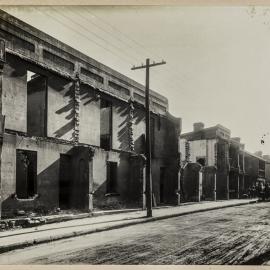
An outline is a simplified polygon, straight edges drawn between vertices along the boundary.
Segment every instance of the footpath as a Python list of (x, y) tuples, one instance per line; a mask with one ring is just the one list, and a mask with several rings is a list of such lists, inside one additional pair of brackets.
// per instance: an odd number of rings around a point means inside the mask
[(115, 214), (109, 213), (109, 215), (105, 213), (102, 215), (87, 217), (43, 225), (31, 228), (17, 229), (0, 232), (0, 253), (7, 252), (16, 249), (25, 247), (73, 237), (110, 230), (143, 223), (165, 219), (173, 217), (206, 211), (248, 204), (257, 202), (257, 199), (243, 199), (239, 200), (235, 200), (217, 201), (213, 202), (207, 201), (196, 203), (183, 204), (179, 206), (155, 208), (153, 210), (153, 217), (146, 217), (146, 211), (138, 210), (134, 210), (127, 212), (116, 212)]

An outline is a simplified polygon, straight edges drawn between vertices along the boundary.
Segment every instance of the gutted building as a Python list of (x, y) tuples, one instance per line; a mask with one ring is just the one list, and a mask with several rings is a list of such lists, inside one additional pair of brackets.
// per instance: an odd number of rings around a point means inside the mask
[[(212, 200), (219, 199), (226, 199), (228, 191), (228, 181), (227, 177), (228, 173), (228, 140), (230, 137), (230, 130), (220, 125), (208, 128), (204, 128), (204, 124), (199, 122), (200, 123), (194, 123), (194, 128), (192, 132), (187, 133), (180, 135), (180, 144), (182, 168), (185, 168), (186, 164), (191, 163), (197, 168), (198, 173), (193, 176), (197, 179), (199, 174), (199, 179), (197, 180), (199, 188), (197, 188), (198, 192), (196, 194), (197, 200), (206, 199)], [(183, 183), (186, 183), (183, 187), (182, 193), (185, 200), (190, 200), (184, 187), (185, 186), (192, 190), (192, 187), (188, 185), (189, 179), (189, 172), (186, 172), (182, 179)], [(198, 163), (200, 167), (197, 166)]]
[(265, 164), (265, 178), (267, 183), (269, 184), (270, 182), (270, 155), (263, 155), (263, 159), (266, 161)]
[(181, 179), (183, 200), (199, 200), (204, 199), (208, 200), (223, 199), (235, 199), (245, 197), (248, 193), (248, 189), (259, 179), (265, 179), (267, 164), (266, 159), (262, 158), (262, 153), (251, 154), (245, 150), (245, 145), (241, 141), (239, 137), (231, 137), (230, 130), (220, 125), (208, 128), (204, 128), (204, 123), (195, 123), (193, 132), (185, 133), (180, 136), (180, 142), (182, 175)]
[[(59, 207), (63, 209), (78, 209), (84, 211), (99, 209), (129, 207), (142, 207), (144, 203), (145, 129), (144, 86), (136, 82), (6, 13), (0, 10), (0, 35), (1, 45), (0, 90), (1, 150), (0, 207), (2, 216), (13, 216), (18, 210), (46, 212)], [(156, 204), (178, 202), (179, 177), (178, 140), (181, 129), (181, 119), (171, 116), (168, 112), (168, 100), (154, 91), (150, 91), (150, 105), (151, 109), (153, 197)]]
[(248, 189), (248, 188), (255, 185), (258, 180), (265, 182), (267, 174), (268, 174), (267, 169), (267, 160), (262, 156), (262, 152), (260, 151), (256, 152), (253, 154), (247, 151), (245, 151), (245, 181), (244, 185), (246, 193)]

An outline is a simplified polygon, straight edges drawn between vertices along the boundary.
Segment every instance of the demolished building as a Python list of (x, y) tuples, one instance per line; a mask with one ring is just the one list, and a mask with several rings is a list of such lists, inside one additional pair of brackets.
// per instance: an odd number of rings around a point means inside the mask
[[(144, 86), (138, 83), (14, 17), (0, 10), (1, 67), (0, 72), (1, 166), (1, 186), (0, 216), (13, 216), (18, 210), (44, 212), (57, 208), (66, 209), (77, 209), (81, 211), (93, 211), (93, 209), (101, 209), (131, 207), (144, 207), (145, 176), (144, 171), (145, 133)], [(179, 203), (179, 196), (176, 192), (179, 188), (179, 151), (178, 143), (181, 130), (181, 119), (171, 116), (168, 111), (168, 100), (163, 96), (150, 90), (153, 195), (156, 204), (168, 203), (173, 204)]]

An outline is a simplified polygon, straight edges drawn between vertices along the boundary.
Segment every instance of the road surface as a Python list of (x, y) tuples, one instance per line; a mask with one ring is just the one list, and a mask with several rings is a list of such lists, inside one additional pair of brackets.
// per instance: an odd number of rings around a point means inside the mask
[(228, 208), (187, 215), (108, 231), (96, 233), (89, 235), (62, 240), (5, 253), (0, 255), (0, 264), (267, 264), (270, 260), (270, 203), (258, 203), (249, 205)]

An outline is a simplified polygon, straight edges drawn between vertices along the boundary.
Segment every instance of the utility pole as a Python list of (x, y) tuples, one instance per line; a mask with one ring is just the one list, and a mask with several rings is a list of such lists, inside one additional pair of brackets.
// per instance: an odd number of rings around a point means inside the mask
[(150, 64), (150, 59), (148, 58), (146, 59), (146, 63), (145, 65), (137, 66), (138, 67), (133, 66), (130, 70), (142, 69), (146, 69), (146, 77), (145, 94), (145, 98), (146, 128), (146, 199), (147, 217), (152, 217), (152, 187), (151, 166), (151, 148), (150, 119), (150, 115), (149, 88), (149, 79), (150, 67), (166, 64), (166, 62), (164, 61), (157, 63), (154, 62)]

